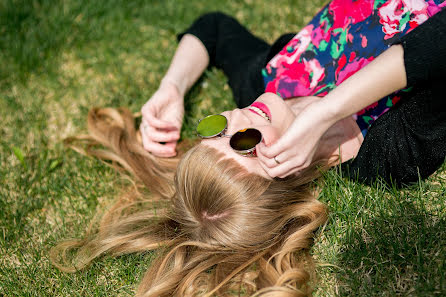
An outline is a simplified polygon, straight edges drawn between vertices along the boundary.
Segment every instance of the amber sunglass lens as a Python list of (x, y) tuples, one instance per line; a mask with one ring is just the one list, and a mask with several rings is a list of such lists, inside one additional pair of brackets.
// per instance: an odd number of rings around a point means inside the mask
[(201, 120), (197, 126), (197, 132), (199, 136), (204, 137), (211, 137), (215, 136), (219, 134), (226, 128), (227, 124), (227, 120), (225, 116), (221, 115), (210, 115)]
[(231, 137), (230, 141), (230, 145), (234, 150), (239, 151), (243, 151), (253, 149), (262, 139), (262, 135), (260, 131), (256, 129), (250, 128), (248, 129), (240, 130)]

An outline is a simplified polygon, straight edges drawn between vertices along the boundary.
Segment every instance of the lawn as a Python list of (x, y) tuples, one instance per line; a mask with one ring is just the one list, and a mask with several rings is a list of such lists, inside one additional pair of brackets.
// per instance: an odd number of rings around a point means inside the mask
[[(167, 68), (176, 46), (176, 34), (185, 29), (196, 17), (205, 12), (219, 10), (234, 16), (259, 36), (271, 42), (283, 33), (298, 31), (326, 1), (292, 0), (205, 1), (201, 0), (111, 0), (103, 1), (69, 0), (0, 0), (0, 296), (131, 296), (152, 258), (151, 253), (122, 256), (118, 258), (104, 257), (85, 270), (72, 274), (61, 273), (49, 263), (49, 249), (63, 239), (82, 236), (96, 213), (110, 203), (118, 193), (116, 186), (125, 182), (121, 176), (97, 160), (82, 156), (63, 146), (64, 137), (85, 132), (87, 111), (94, 106), (124, 106), (135, 112), (150, 98)], [(347, 180), (334, 169), (326, 174), (319, 199), (329, 206), (330, 216), (327, 225), (319, 231), (313, 253), (318, 262), (319, 281), (314, 296), (446, 296), (446, 171), (444, 167), (427, 180), (399, 190), (378, 183), (371, 187)], [(221, 71), (213, 69), (206, 72), (187, 98), (186, 118), (182, 138), (193, 137), (193, 124), (203, 115), (222, 111), (235, 106), (225, 77)]]

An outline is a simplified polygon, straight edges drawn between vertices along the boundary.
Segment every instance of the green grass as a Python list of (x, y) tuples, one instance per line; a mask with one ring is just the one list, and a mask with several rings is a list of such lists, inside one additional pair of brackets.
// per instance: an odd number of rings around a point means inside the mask
[[(258, 0), (232, 1), (176, 0), (140, 1), (118, 0), (99, 1), (73, 0), (58, 1), (0, 0), (0, 296), (130, 296), (150, 263), (151, 253), (114, 258), (106, 257), (94, 263), (91, 268), (74, 274), (61, 273), (50, 264), (48, 258), (49, 249), (62, 239), (82, 236), (94, 214), (116, 196), (116, 185), (122, 182), (120, 176), (96, 160), (83, 157), (63, 147), (61, 140), (67, 136), (84, 132), (87, 112), (93, 106), (125, 106), (136, 112), (155, 90), (167, 67), (176, 47), (175, 34), (186, 28), (197, 16), (207, 11), (220, 10), (235, 16), (258, 35), (271, 42), (281, 34), (299, 30), (326, 1)], [(319, 198), (330, 207), (330, 220), (320, 234), (313, 252), (321, 264), (318, 268), (320, 280), (315, 296), (446, 296), (446, 184), (445, 167), (430, 178), (403, 190), (387, 189), (379, 184), (367, 187), (345, 179), (334, 170), (328, 173)], [(203, 115), (235, 107), (224, 74), (214, 69), (207, 72), (187, 98), (187, 115), (182, 136), (191, 138), (193, 124)]]

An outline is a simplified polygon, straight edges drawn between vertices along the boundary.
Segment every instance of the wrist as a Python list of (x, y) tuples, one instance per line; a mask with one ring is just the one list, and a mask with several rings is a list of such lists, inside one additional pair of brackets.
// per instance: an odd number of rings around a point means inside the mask
[(167, 88), (176, 93), (179, 97), (184, 98), (186, 90), (185, 86), (182, 85), (179, 81), (172, 78), (168, 76), (165, 76), (161, 81), (159, 87), (159, 89), (163, 88)]
[(320, 114), (321, 118), (320, 117), (321, 125), (326, 127), (330, 127), (343, 118), (343, 117), (340, 110), (339, 109), (337, 104), (333, 104), (335, 103), (334, 97), (333, 99), (332, 96), (327, 95), (322, 99), (316, 102), (315, 101), (314, 107), (316, 112)]

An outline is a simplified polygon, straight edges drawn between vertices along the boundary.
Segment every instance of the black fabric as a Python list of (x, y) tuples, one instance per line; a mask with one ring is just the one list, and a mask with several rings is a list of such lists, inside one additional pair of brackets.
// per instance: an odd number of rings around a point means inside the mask
[(296, 34), (288, 34), (280, 38), (271, 46), (263, 40), (255, 36), (251, 33), (236, 20), (229, 16), (219, 12), (214, 12), (203, 15), (198, 19), (184, 32), (178, 35), (179, 41), (185, 33), (192, 34), (201, 40), (208, 52), (210, 59), (210, 67), (214, 66), (223, 70), (228, 79), (228, 83), (232, 90), (234, 98), (238, 107), (242, 108), (248, 106), (259, 96), (264, 92), (264, 85), (261, 71), (269, 59), (275, 55)]
[(429, 176), (433, 173), (443, 164), (446, 154), (446, 105), (443, 100), (439, 100), (443, 83), (440, 79), (427, 84), (418, 86), (409, 93), (405, 93), (400, 101), (386, 113), (376, 120), (368, 131), (357, 157), (353, 160), (342, 165), (349, 176), (367, 184), (374, 182), (379, 177), (388, 183), (399, 186), (416, 182)]
[(285, 46), (292, 38), (296, 36), (297, 33), (287, 33), (282, 35), (273, 43), (267, 56), (264, 65), (261, 67), (265, 67), (268, 62), (282, 50)]
[(422, 24), (406, 35), (398, 42), (402, 44), (404, 51), (405, 66), (407, 75), (407, 81), (408, 85), (415, 85), (433, 80), (440, 79), (446, 80), (446, 8), (443, 8), (442, 10)]
[(373, 123), (367, 134), (356, 158), (348, 163), (343, 167), (348, 174), (366, 183), (372, 183), (378, 176), (389, 183), (400, 185), (415, 182), (420, 178), (426, 178), (434, 172), (443, 164), (446, 154), (446, 98), (444, 87), (446, 76), (446, 10), (444, 9), (399, 40), (404, 49), (404, 61), (408, 86), (414, 86), (412, 92), (404, 94), (400, 101), (386, 113)]

